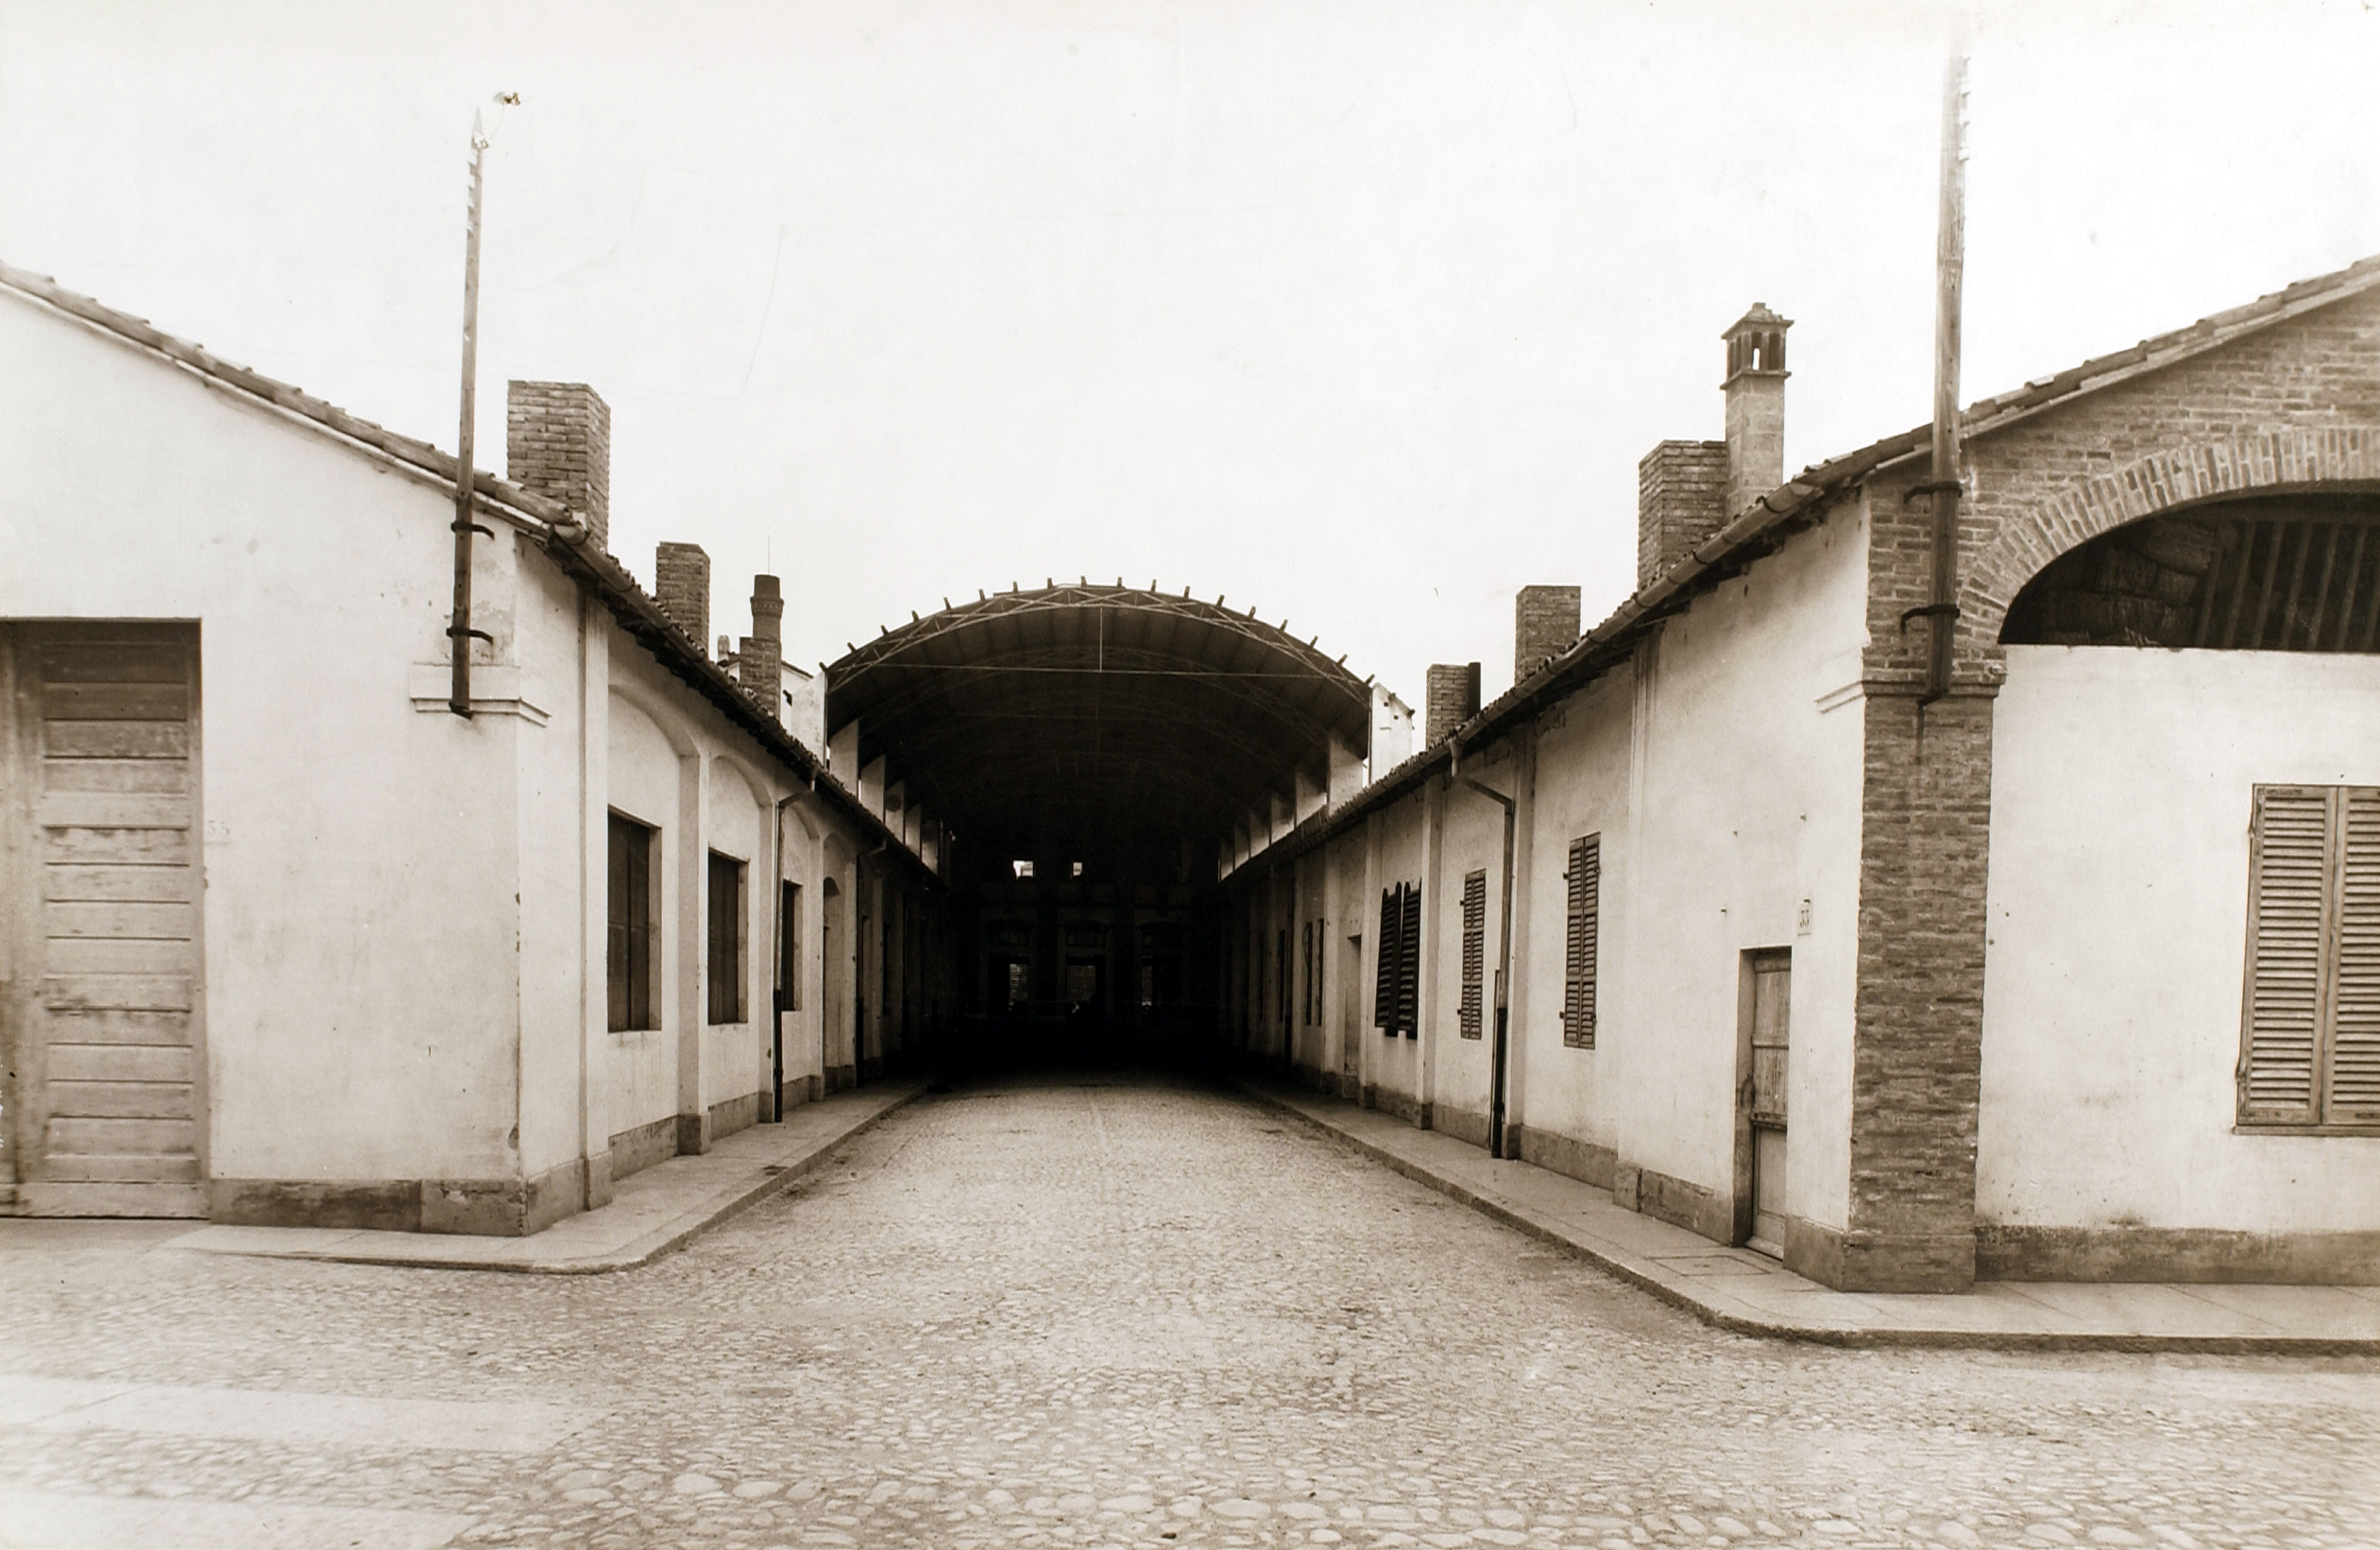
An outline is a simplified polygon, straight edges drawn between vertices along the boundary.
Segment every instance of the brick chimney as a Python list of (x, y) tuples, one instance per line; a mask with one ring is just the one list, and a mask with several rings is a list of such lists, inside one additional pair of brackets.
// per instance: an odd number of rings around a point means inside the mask
[(509, 481), (581, 514), (597, 547), (608, 549), (608, 462), (609, 407), (586, 383), (513, 381), (508, 382), (506, 467)]
[(783, 720), (783, 662), (781, 641), (781, 620), (784, 608), (779, 577), (768, 574), (756, 574), (750, 602), (753, 620), (753, 634), (742, 640), (738, 656), (738, 677), (747, 693), (775, 719)]
[(707, 641), (710, 563), (706, 552), (697, 544), (664, 542), (657, 545), (655, 564), (655, 595), (665, 611), (700, 651)]
[(1792, 323), (1758, 302), (1723, 335), (1727, 348), (1725, 383), (1727, 475), (1724, 519), (1731, 520), (1784, 483), (1783, 410), (1786, 333)]
[(1721, 528), (1727, 484), (1727, 444), (1723, 441), (1672, 441), (1661, 442), (1640, 462), (1640, 540), (1637, 588), (1644, 588)]
[(1581, 589), (1575, 586), (1533, 586), (1522, 588), (1516, 596), (1515, 661), (1514, 679), (1517, 684), (1548, 658), (1567, 651), (1580, 637)]
[(1467, 664), (1434, 664), (1427, 669), (1425, 705), (1425, 746), (1434, 746), (1444, 741), (1481, 709), (1481, 664), (1474, 662)]

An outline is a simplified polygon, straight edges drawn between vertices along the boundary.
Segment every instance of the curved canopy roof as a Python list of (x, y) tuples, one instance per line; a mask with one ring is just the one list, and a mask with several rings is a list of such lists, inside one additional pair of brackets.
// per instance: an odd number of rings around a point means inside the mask
[(827, 668), (827, 726), (838, 731), (858, 718), (861, 765), (886, 757), (886, 776), (944, 822), (964, 845), (1028, 857), (1041, 841), (1158, 845), (1170, 854), (1182, 838), (1203, 847), (1228, 831), (1233, 819), (1289, 788), (1294, 768), (1320, 776), (1330, 737), (1364, 752), (1370, 724), (1369, 684), (1284, 630), (1221, 605), (1142, 588), (1080, 584), (994, 595), (894, 628)]

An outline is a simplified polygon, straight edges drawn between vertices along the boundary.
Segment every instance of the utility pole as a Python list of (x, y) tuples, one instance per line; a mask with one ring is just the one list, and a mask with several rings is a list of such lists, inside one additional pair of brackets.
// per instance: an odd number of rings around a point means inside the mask
[(484, 153), (489, 144), (480, 113), (475, 110), (471, 137), (470, 182), (468, 213), (460, 418), (453, 531), (455, 536), (453, 611), (449, 631), (451, 667), (450, 710), (468, 720), (471, 715), (471, 639), (492, 638), (471, 628), (472, 534), (489, 531), (472, 522), (472, 491), (475, 431), (476, 327), (480, 264)]
[(1937, 253), (1937, 315), (1930, 479), (1928, 486), (1931, 508), (1931, 586), (1929, 605), (1923, 611), (1930, 619), (1929, 659), (1922, 706), (1948, 693), (1958, 618), (1958, 506), (1960, 495), (1959, 397), (1964, 239), (1964, 134), (1967, 59), (1963, 42), (1954, 45), (1946, 64), (1944, 83)]

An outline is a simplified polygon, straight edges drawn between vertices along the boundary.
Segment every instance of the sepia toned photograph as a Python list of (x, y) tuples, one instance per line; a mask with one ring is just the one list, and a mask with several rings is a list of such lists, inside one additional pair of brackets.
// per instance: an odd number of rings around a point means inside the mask
[(0, 0), (0, 1550), (1404, 1547), (2380, 1550), (2380, 19), (2369, 0)]

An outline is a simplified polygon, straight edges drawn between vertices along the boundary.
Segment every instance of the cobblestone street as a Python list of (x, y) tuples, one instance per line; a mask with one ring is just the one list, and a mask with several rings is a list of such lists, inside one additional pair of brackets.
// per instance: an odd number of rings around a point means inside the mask
[(2372, 1360), (1848, 1351), (1760, 1341), (1717, 1332), (1246, 1101), (1172, 1079), (1122, 1077), (988, 1082), (926, 1098), (848, 1145), (828, 1168), (646, 1269), (591, 1277), (533, 1277), (243, 1259), (162, 1249), (182, 1225), (0, 1222), (2, 1525), (17, 1543), (977, 1544), (2000, 1544), (2338, 1545), (2380, 1543), (2380, 1364)]

